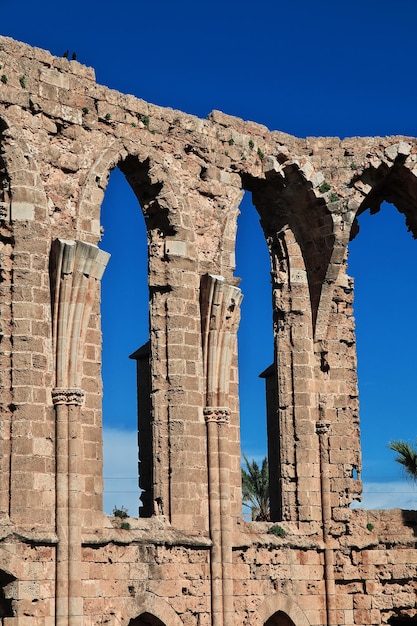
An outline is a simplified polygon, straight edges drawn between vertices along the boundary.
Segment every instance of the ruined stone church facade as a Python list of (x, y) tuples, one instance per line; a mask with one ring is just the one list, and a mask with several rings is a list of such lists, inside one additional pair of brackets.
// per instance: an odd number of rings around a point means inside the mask
[[(352, 279), (346, 273), (347, 244), (357, 231), (356, 216), (369, 208), (374, 213), (385, 199), (403, 213), (410, 232), (417, 237), (417, 141), (413, 138), (298, 138), (213, 111), (206, 120), (150, 104), (98, 85), (92, 69), (0, 36), (0, 394), (0, 534), (0, 617), (4, 626), (295, 626), (404, 624), (416, 622), (416, 512), (351, 509), (362, 490)], [(142, 499), (141, 515), (124, 530), (102, 511), (102, 471), (100, 281), (110, 256), (101, 247), (100, 209), (109, 174), (117, 166), (135, 193), (146, 223), (148, 241), (150, 322), (148, 347), (138, 357), (142, 413), (139, 433)], [(248, 190), (259, 215), (271, 261), (271, 316), (274, 332), (274, 364), (266, 372), (272, 522), (245, 522), (241, 515), (238, 379), (236, 337), (242, 295), (235, 272), (236, 223), (243, 191)], [(117, 219), (126, 219), (120, 205)]]

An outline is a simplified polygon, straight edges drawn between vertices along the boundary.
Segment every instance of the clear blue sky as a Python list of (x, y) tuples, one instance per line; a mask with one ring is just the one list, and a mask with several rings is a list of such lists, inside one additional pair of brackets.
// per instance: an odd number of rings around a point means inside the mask
[[(156, 0), (147, 3), (137, 0), (70, 2), (0, 0), (0, 33), (46, 49), (59, 56), (67, 49), (77, 52), (78, 61), (94, 67), (98, 82), (148, 101), (205, 117), (213, 108), (302, 137), (308, 135), (417, 135), (417, 84), (416, 77), (417, 1), (411, 0), (300, 1), (296, 2), (213, 0), (209, 3)], [(386, 444), (394, 437), (414, 441), (417, 434), (416, 420), (417, 370), (416, 291), (417, 244), (406, 231), (402, 217), (387, 206), (376, 216), (363, 215), (360, 234), (351, 246), (349, 272), (356, 277), (355, 315), (357, 319), (365, 482), (384, 494), (368, 501), (374, 505), (397, 503), (392, 482), (402, 477)], [(135, 198), (117, 170), (112, 174), (102, 213), (106, 229), (103, 247), (114, 254), (103, 284), (109, 328), (113, 303), (125, 302), (133, 317), (118, 336), (108, 336), (105, 351), (105, 430), (113, 429), (110, 448), (134, 444), (135, 398), (126, 395), (120, 407), (120, 389), (134, 382), (134, 364), (125, 358), (146, 340), (146, 267), (145, 234)], [(272, 360), (267, 256), (259, 229), (259, 251), (250, 255), (251, 266), (247, 265), (248, 233), (256, 232), (257, 217), (246, 193), (239, 225), (236, 275), (241, 276), (245, 296), (240, 337), (242, 395), (242, 442), (248, 456), (263, 456), (265, 449), (264, 439), (257, 437), (264, 419), (263, 384), (256, 377)], [(141, 269), (134, 281), (120, 271), (122, 239)], [(118, 232), (114, 213), (131, 215), (132, 229)], [(106, 473), (132, 474), (131, 467), (124, 466), (119, 453), (118, 465), (108, 461)], [(119, 293), (105, 292), (113, 274), (118, 276)], [(108, 490), (128, 489), (125, 483), (115, 481)], [(261, 323), (252, 321), (252, 313), (263, 315)], [(130, 502), (127, 492), (116, 503)], [(255, 267), (256, 281), (252, 281), (254, 257), (259, 265)], [(265, 284), (257, 278), (265, 275)]]

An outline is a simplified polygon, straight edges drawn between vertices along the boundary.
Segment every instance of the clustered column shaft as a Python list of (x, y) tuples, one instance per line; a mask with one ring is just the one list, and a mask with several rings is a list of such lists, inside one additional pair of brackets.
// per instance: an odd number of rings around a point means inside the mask
[(206, 381), (206, 405), (204, 412), (207, 429), (207, 436), (209, 487), (209, 520), (212, 543), (211, 564), (211, 581), (212, 622), (214, 626), (232, 626), (234, 613), (233, 600), (231, 524), (230, 495), (230, 475), (227, 452), (228, 430), (230, 411), (226, 404), (229, 387), (230, 366), (236, 346), (236, 334), (239, 321), (239, 307), (242, 297), (240, 289), (226, 284), (222, 277), (207, 275), (203, 278), (201, 303), (203, 335), (203, 347)]
[(56, 626), (82, 626), (83, 612), (81, 592), (81, 497), (82, 491), (80, 465), (82, 459), (81, 410), (84, 394), (81, 388), (83, 355), (86, 334), (97, 287), (110, 256), (93, 245), (75, 241), (57, 240), (52, 247), (51, 282), (53, 301), (53, 330), (56, 370), (56, 386), (51, 394), (56, 414), (56, 530), (58, 538), (56, 569)]

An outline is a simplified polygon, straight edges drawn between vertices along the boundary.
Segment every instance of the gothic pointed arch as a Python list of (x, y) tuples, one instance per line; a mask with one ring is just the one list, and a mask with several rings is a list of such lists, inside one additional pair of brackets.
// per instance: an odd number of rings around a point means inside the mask
[(282, 611), (278, 611), (271, 616), (265, 623), (265, 626), (296, 626), (290, 617), (286, 613)]
[(417, 205), (417, 156), (411, 152), (411, 145), (404, 140), (393, 144), (388, 143), (384, 148), (378, 146), (369, 151), (360, 169), (354, 169), (349, 184), (351, 194), (344, 211), (332, 215), (335, 226), (334, 232), (336, 238), (324, 284), (316, 331), (316, 340), (325, 340), (328, 327), (328, 320), (336, 281), (340, 279), (342, 285), (346, 283), (345, 277), (340, 274), (345, 270), (348, 244), (359, 232), (358, 216), (369, 209), (372, 215), (379, 211), (384, 201), (394, 205), (400, 213), (404, 215), (406, 226), (413, 238), (417, 238), (417, 213), (415, 209)]
[(351, 237), (355, 237), (357, 230), (357, 224), (356, 217), (368, 209), (373, 214), (379, 211), (383, 201), (395, 205), (398, 211), (404, 215), (407, 228), (411, 233), (413, 238), (417, 238), (417, 213), (415, 209), (417, 202), (417, 178), (416, 155), (408, 154), (412, 147), (404, 141), (386, 148), (383, 156), (372, 155), (363, 171), (352, 179), (352, 184), (358, 204), (352, 229)]
[(151, 593), (145, 593), (140, 595), (136, 598), (128, 601), (122, 616), (122, 623), (128, 626), (184, 626), (182, 621), (178, 615), (170, 605), (163, 599)]
[(137, 617), (129, 621), (129, 626), (165, 626), (165, 624), (157, 617), (150, 613), (145, 611)]
[[(80, 196), (79, 211), (79, 219), (83, 220), (88, 216), (93, 222), (94, 230), (99, 236), (100, 224), (100, 208), (111, 170), (117, 167), (122, 171), (136, 196), (140, 204), (145, 218), (148, 231), (157, 230), (163, 237), (177, 235), (182, 240), (181, 233), (186, 232), (188, 238), (194, 239), (194, 231), (187, 207), (183, 205), (182, 199), (183, 195), (176, 187), (175, 178), (169, 164), (158, 158), (154, 150), (130, 145), (126, 147), (122, 140), (118, 140), (106, 148), (93, 164), (88, 173)], [(186, 250), (193, 259), (195, 253), (191, 250)], [(181, 202), (181, 211), (177, 210)]]
[(257, 610), (255, 619), (253, 623), (257, 626), (311, 626), (310, 623), (301, 607), (290, 597), (280, 594), (274, 594), (266, 597)]
[[(367, 193), (358, 207), (352, 227), (351, 237), (356, 236), (357, 228), (356, 217), (369, 209), (372, 215), (380, 210), (382, 202), (387, 202), (394, 205), (400, 213), (404, 215), (406, 226), (413, 238), (417, 240), (417, 214), (416, 210), (417, 202), (417, 170), (412, 171), (404, 158), (397, 156), (392, 164), (382, 160), (377, 167), (371, 166), (364, 171), (360, 181), (367, 186)], [(353, 184), (358, 187), (359, 180)]]
[[(261, 224), (267, 239), (272, 237), (284, 227), (291, 229), (302, 254), (311, 307), (311, 318), (312, 328), (315, 328), (322, 287), (329, 267), (334, 239), (334, 228), (332, 216), (323, 197), (315, 188), (314, 178), (305, 164), (302, 170), (297, 162), (289, 160), (280, 167), (270, 170), (265, 180), (250, 178), (247, 174), (243, 178), (244, 187), (252, 192), (253, 203), (261, 216)], [(319, 172), (315, 172), (317, 180), (323, 180), (323, 175), (318, 179)]]
[(358, 231), (357, 217), (368, 209), (373, 213), (378, 212), (383, 201), (394, 204), (400, 213), (404, 214), (407, 228), (417, 238), (417, 218), (414, 208), (417, 203), (417, 179), (416, 156), (413, 152), (411, 144), (404, 140), (393, 143), (387, 141), (382, 145), (370, 146), (360, 165), (352, 161), (351, 177), (346, 180), (346, 198), (338, 202), (338, 211), (333, 213), (335, 243), (332, 248), (331, 256), (325, 278), (316, 327), (316, 340), (324, 340), (328, 329), (328, 322), (335, 285), (338, 279), (344, 282), (342, 274), (345, 263), (349, 240), (355, 237)]

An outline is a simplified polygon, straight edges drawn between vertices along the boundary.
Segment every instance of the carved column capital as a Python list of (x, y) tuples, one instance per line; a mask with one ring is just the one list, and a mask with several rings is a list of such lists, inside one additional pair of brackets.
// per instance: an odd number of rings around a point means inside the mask
[(209, 406), (220, 405), (227, 401), (227, 396), (229, 389), (230, 370), (235, 347), (236, 337), (240, 316), (240, 305), (242, 298), (241, 289), (226, 283), (223, 277), (207, 274), (201, 279), (201, 295), (200, 300), (203, 346), (204, 369), (206, 380), (206, 401)]
[(323, 421), (321, 420), (316, 423), (316, 432), (319, 436), (329, 434), (331, 425), (331, 421)]
[(230, 409), (226, 407), (205, 407), (203, 410), (204, 418), (207, 424), (209, 422), (222, 423), (229, 423), (230, 413)]
[(65, 405), (74, 405), (81, 406), (84, 398), (84, 393), (81, 389), (75, 388), (70, 389), (66, 388), (56, 388), (52, 390), (52, 401), (54, 405), (64, 404)]
[(79, 241), (56, 239), (52, 246), (50, 271), (53, 320), (53, 339), (55, 355), (56, 373), (55, 383), (59, 389), (76, 389), (81, 386), (83, 353), (89, 320), (97, 289), (110, 255), (104, 251), (91, 244)]

